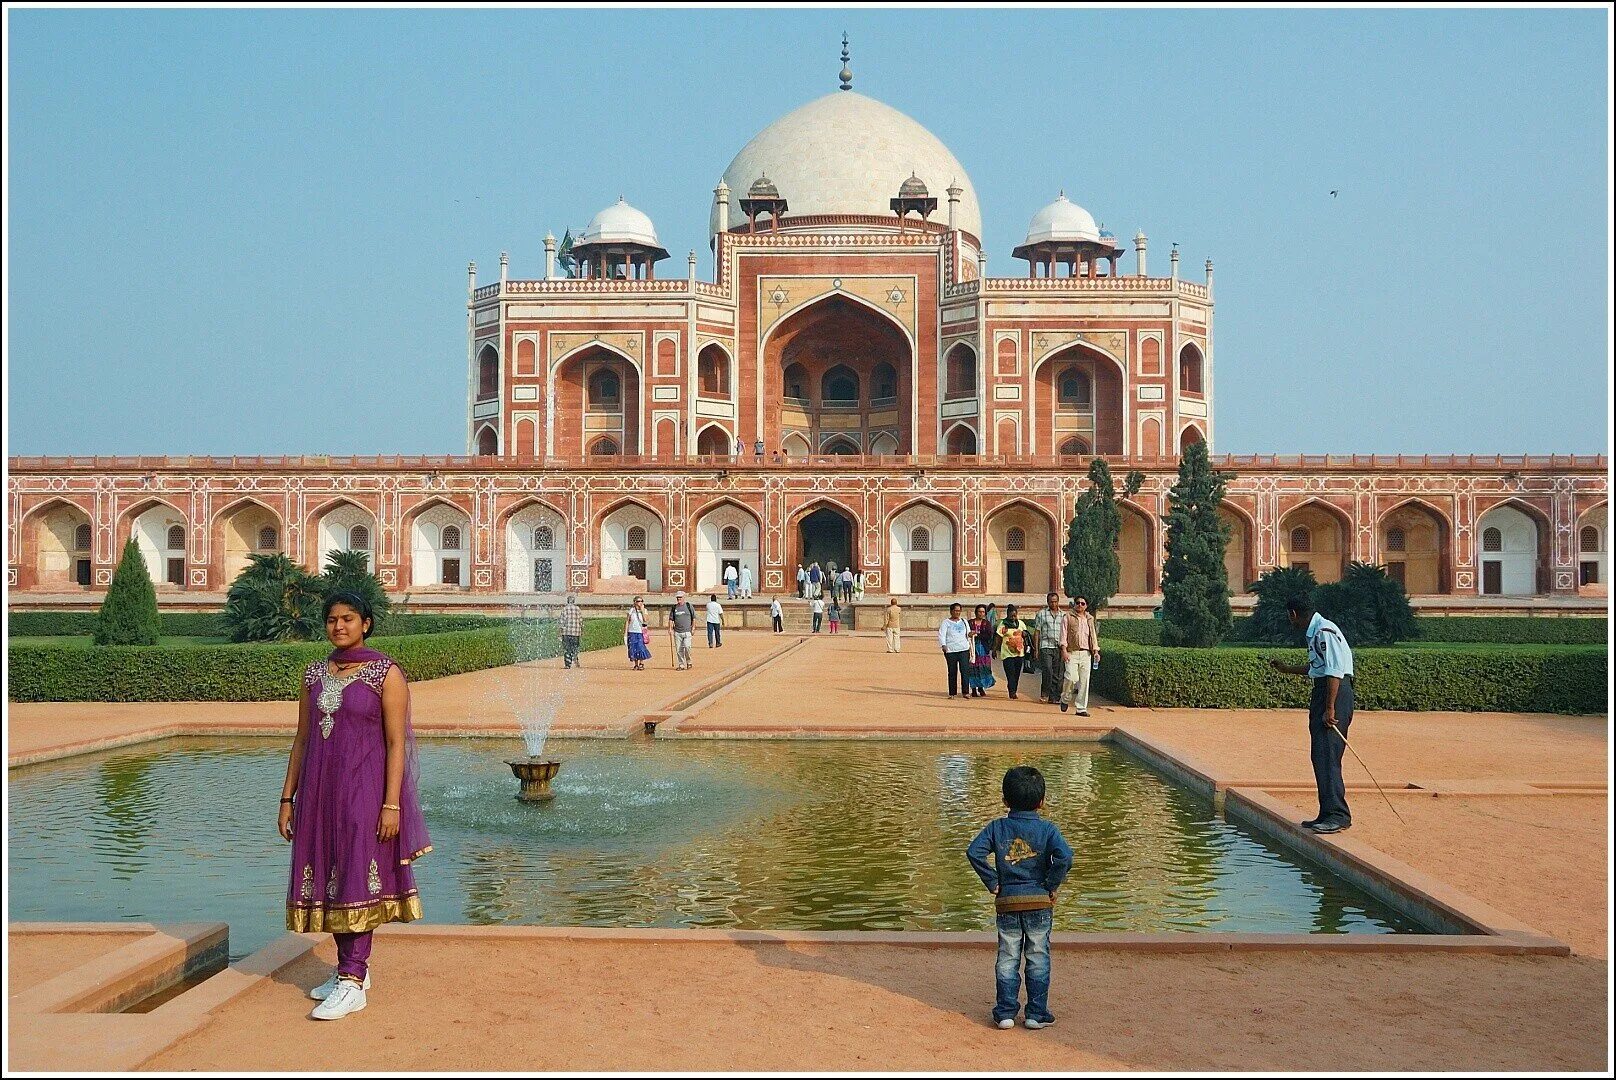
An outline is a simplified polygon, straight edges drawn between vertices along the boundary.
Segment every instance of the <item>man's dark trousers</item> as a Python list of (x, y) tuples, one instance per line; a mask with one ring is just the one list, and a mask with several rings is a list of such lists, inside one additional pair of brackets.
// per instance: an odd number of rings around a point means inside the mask
[(947, 667), (948, 692), (950, 697), (956, 696), (959, 691), (963, 690), (969, 694), (969, 687), (966, 678), (966, 669), (971, 655), (969, 649), (956, 652), (945, 652), (945, 659)]
[(1341, 766), (1354, 709), (1353, 683), (1351, 677), (1340, 680), (1335, 703), (1336, 726), (1340, 736), (1325, 724), (1324, 717), (1329, 691), (1328, 678), (1314, 678), (1309, 711), (1309, 730), (1311, 742), (1311, 757), (1319, 798), (1319, 821), (1350, 825), (1351, 816), (1346, 799)]

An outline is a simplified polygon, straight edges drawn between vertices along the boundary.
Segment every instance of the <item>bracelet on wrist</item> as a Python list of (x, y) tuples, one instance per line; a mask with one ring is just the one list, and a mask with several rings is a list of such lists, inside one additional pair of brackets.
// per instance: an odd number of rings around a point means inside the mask
[(394, 804), (389, 804), (385, 803), (381, 805), (383, 810), (401, 811), (401, 806)]
[(295, 799), (288, 797), (283, 797), (279, 800), (281, 804), (291, 804), (295, 803)]

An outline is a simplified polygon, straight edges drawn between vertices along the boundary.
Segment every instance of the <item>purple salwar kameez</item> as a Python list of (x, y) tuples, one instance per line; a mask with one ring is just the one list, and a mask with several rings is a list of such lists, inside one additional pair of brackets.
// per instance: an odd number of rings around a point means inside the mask
[(413, 861), (431, 850), (418, 798), (415, 746), (406, 718), (405, 772), (400, 797), (400, 832), (392, 841), (379, 842), (375, 836), (385, 795), (387, 750), (382, 711), (381, 687), (394, 662), (372, 649), (349, 649), (333, 655), (340, 661), (366, 660), (356, 672), (342, 677), (331, 675), (324, 659), (306, 668), (303, 689), (308, 701), (309, 728), (294, 803), (291, 876), (287, 900), (287, 927), (294, 932), (329, 932), (337, 935), (341, 974), (363, 979), (370, 946), (369, 933), (386, 922), (419, 920), (423, 913), (412, 869)]

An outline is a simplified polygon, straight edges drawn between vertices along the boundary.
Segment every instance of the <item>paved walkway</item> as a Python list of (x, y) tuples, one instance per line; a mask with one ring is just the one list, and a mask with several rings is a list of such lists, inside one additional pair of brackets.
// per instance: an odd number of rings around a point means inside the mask
[[(173, 1046), (145, 1064), (156, 1069), (404, 1070), (455, 1067), (471, 1070), (978, 1069), (1013, 1060), (1017, 1069), (1601, 1070), (1607, 1067), (1606, 776), (1608, 718), (1478, 714), (1359, 713), (1353, 741), (1397, 803), (1399, 821), (1349, 757), (1354, 841), (1372, 846), (1573, 946), (1570, 958), (1412, 953), (1058, 951), (1052, 1004), (1062, 1023), (1047, 1032), (999, 1032), (986, 1023), (992, 988), (990, 947), (736, 942), (687, 935), (659, 941), (515, 928), (410, 928), (379, 939), (370, 1009), (338, 1025), (311, 1024), (301, 990), (323, 977), (329, 940), (311, 957), (264, 963), (280, 970), (175, 1027)], [(620, 720), (649, 701), (670, 715), (659, 736), (1078, 735), (1120, 726), (1196, 762), (1218, 782), (1262, 787), (1310, 813), (1304, 720), (1299, 713), (1125, 709), (1099, 704), (1086, 722), (1028, 700), (949, 701), (941, 694), (942, 658), (915, 634), (902, 656), (887, 657), (880, 636), (817, 637), (799, 645), (745, 632), (725, 647), (734, 678), (688, 680), (665, 670), (638, 674), (597, 662), (564, 715), (580, 723), (588, 710)], [(86, 725), (133, 725), (120, 706), (27, 706), (20, 728), (33, 747), (79, 740)], [(418, 687), (417, 721), (454, 725), (460, 698), (493, 672)], [(95, 1049), (93, 1017), (49, 1021), (73, 1032), (73, 1052)], [(203, 985), (139, 1020), (174, 1024)], [(162, 706), (162, 712), (236, 716), (247, 706)], [(744, 670), (776, 647), (785, 650), (750, 675)], [(476, 1002), (461, 992), (476, 971)]]

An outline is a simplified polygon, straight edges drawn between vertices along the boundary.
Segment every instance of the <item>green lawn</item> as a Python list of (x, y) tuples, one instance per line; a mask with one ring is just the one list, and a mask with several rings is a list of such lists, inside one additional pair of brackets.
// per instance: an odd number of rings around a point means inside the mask
[[(15, 645), (72, 648), (87, 648), (93, 646), (93, 636), (63, 636), (13, 636), (9, 638), (10, 644)], [(199, 636), (160, 636), (159, 645), (180, 647), (198, 645), (229, 644), (228, 638)]]

